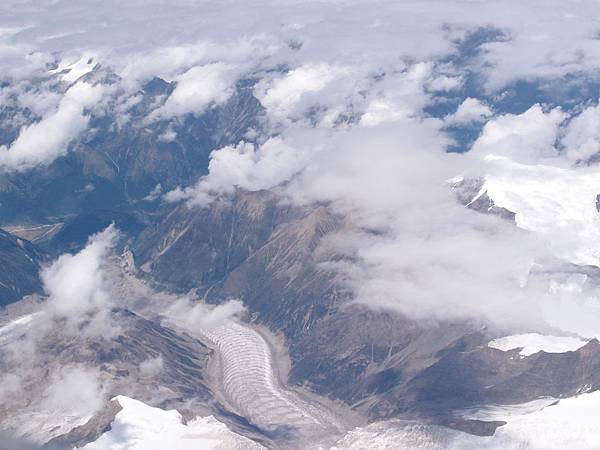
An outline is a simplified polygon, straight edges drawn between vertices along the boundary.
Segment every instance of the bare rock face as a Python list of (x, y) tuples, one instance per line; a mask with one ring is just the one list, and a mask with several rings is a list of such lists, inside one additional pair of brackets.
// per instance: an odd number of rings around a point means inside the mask
[(469, 208), (482, 213), (494, 215), (511, 222), (515, 222), (515, 213), (505, 208), (495, 205), (494, 201), (490, 198), (486, 192), (480, 192), (484, 184), (484, 180), (480, 178), (465, 178), (451, 185), (459, 202)]
[(38, 273), (40, 268), (40, 263), (44, 260), (44, 255), (34, 245), (27, 241), (0, 229), (0, 306), (4, 306), (17, 300), (29, 294), (41, 291), (41, 284)]
[(291, 213), (289, 208), (278, 208), (275, 196), (266, 192), (259, 192), (254, 194), (241, 193), (231, 202), (218, 202), (209, 209), (191, 209), (184, 205), (179, 206), (170, 213), (159, 223), (149, 226), (137, 239), (134, 247), (135, 263), (145, 272), (159, 275), (155, 278), (172, 288), (180, 291), (195, 288), (203, 292), (222, 280), (266, 242), (273, 231), (280, 223), (285, 222)]
[(123, 409), (117, 400), (112, 399), (104, 407), (83, 425), (74, 428), (68, 433), (52, 439), (45, 444), (42, 448), (51, 450), (79, 448), (98, 439), (104, 433), (111, 429), (111, 424), (114, 420), (116, 415)]

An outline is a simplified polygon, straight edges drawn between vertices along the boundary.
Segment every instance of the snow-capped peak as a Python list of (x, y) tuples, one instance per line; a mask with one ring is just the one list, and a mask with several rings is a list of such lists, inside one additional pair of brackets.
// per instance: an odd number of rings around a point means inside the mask
[(109, 431), (105, 433), (97, 440), (82, 447), (87, 450), (147, 450), (151, 449), (162, 450), (232, 449), (245, 450), (262, 449), (262, 446), (229, 430), (226, 425), (216, 420), (213, 416), (199, 417), (185, 424), (180, 413), (175, 410), (165, 410), (148, 406), (143, 402), (121, 395), (114, 398), (121, 406), (122, 410), (117, 413)]

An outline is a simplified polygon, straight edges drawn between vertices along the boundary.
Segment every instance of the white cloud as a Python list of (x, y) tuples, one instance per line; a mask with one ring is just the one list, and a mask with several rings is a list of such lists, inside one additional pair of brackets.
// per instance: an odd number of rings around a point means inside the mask
[[(0, 67), (14, 79), (47, 73), (46, 62), (85, 52), (102, 55), (102, 62), (122, 77), (122, 87), (139, 87), (139, 82), (157, 76), (177, 83), (174, 91), (153, 116), (164, 118), (203, 111), (230, 98), (237, 80), (247, 75), (260, 79), (254, 91), (268, 113), (278, 137), (257, 145), (243, 143), (213, 151), (208, 174), (194, 186), (166, 194), (169, 200), (187, 199), (191, 204), (204, 205), (237, 189), (274, 189), (296, 204), (327, 203), (334, 211), (347, 215), (357, 234), (338, 237), (335, 246), (356, 256), (356, 264), (335, 267), (346, 277), (361, 302), (390, 307), (415, 316), (502, 316), (511, 307), (514, 320), (542, 317), (535, 313), (543, 301), (553, 304), (546, 287), (526, 283), (531, 261), (546, 257), (547, 248), (534, 237), (494, 218), (481, 216), (456, 204), (444, 181), (491, 153), (530, 163), (559, 159), (556, 143), (567, 116), (563, 111), (535, 105), (522, 114), (505, 114), (489, 120), (472, 149), (473, 157), (445, 154), (447, 123), (481, 122), (493, 115), (488, 106), (469, 98), (445, 121), (427, 118), (423, 108), (431, 102), (434, 91), (448, 91), (460, 86), (466, 66), (481, 76), (489, 90), (498, 89), (515, 80), (589, 76), (600, 68), (595, 1), (415, 1), (374, 3), (346, 0), (337, 2), (247, 1), (234, 7), (196, 2), (89, 2), (76, 5), (66, 1), (37, 0), (0, 5), (10, 29), (12, 18), (25, 13), (30, 27), (0, 37)], [(53, 113), (51, 98), (39, 111), (45, 115), (40, 122), (24, 127), (17, 141), (0, 152), (0, 164), (7, 170), (20, 170), (54, 160), (87, 125), (86, 105), (69, 103), (67, 94)], [(590, 155), (597, 150), (596, 110), (591, 108), (570, 122), (561, 143), (570, 162)], [(504, 38), (470, 50), (473, 59), (458, 68), (446, 57), (456, 52), (458, 39), (481, 27), (502, 30)], [(124, 112), (140, 98), (134, 95), (121, 103)], [(379, 234), (360, 232), (373, 227)], [(31, 104), (26, 95), (21, 102)]]
[[(234, 185), (251, 190), (274, 188), (287, 200), (299, 205), (326, 204), (334, 212), (343, 215), (355, 228), (331, 237), (322, 250), (323, 255), (329, 255), (328, 249), (350, 257), (325, 263), (325, 267), (337, 272), (353, 290), (356, 301), (378, 308), (391, 309), (420, 320), (434, 320), (475, 318), (504, 326), (544, 331), (550, 325), (587, 336), (600, 334), (599, 329), (575, 319), (579, 313), (564, 314), (565, 304), (598, 320), (593, 308), (574, 308), (584, 294), (567, 299), (551, 289), (550, 280), (532, 269), (554, 257), (549, 247), (538, 237), (498, 218), (480, 214), (458, 204), (446, 181), (477, 162), (470, 156), (445, 153), (447, 138), (443, 133), (444, 121), (424, 118), (402, 118), (391, 123), (332, 131), (305, 127), (290, 127), (276, 140), (276, 151), (266, 151), (261, 147), (228, 148), (219, 156), (224, 158), (210, 167), (210, 173), (193, 188), (178, 194), (198, 204), (206, 205), (219, 194), (232, 192)], [(538, 106), (520, 116), (504, 116), (486, 132), (499, 138), (485, 143), (520, 152), (501, 141), (508, 135), (512, 142), (533, 147), (534, 153), (523, 155), (533, 159), (553, 144), (563, 113), (558, 110), (545, 112)], [(286, 169), (276, 169), (281, 162)]]
[(14, 374), (10, 373), (4, 373), (0, 375), (0, 402), (4, 403), (8, 403), (8, 399), (12, 396), (20, 392), (22, 388), (22, 381), (20, 377)]
[(158, 137), (159, 141), (167, 143), (175, 140), (177, 136), (177, 134), (174, 130), (170, 129), (168, 129)]
[(148, 195), (144, 197), (144, 201), (152, 202), (160, 198), (163, 192), (162, 185), (159, 183), (150, 191)]
[(489, 117), (493, 115), (493, 111), (486, 105), (477, 99), (469, 97), (462, 102), (457, 109), (456, 112), (446, 117), (445, 120), (449, 125), (462, 125), (477, 122), (483, 122)]
[(55, 111), (61, 99), (61, 95), (53, 91), (41, 88), (43, 89), (36, 89), (28, 90), (18, 93), (18, 104), (29, 109), (37, 115), (44, 116), (48, 115), (51, 111)]
[(375, 99), (370, 102), (365, 112), (361, 117), (360, 122), (361, 126), (375, 126), (383, 123), (396, 121), (407, 117), (411, 112), (405, 107), (396, 104), (390, 100), (385, 98), (381, 98), (379, 99)]
[(100, 378), (100, 374), (99, 370), (80, 366), (68, 366), (63, 368), (60, 372), (53, 374), (53, 378), (50, 385), (44, 391), (40, 405), (40, 409), (51, 411), (55, 414), (64, 416), (69, 415), (81, 417), (93, 414), (101, 408), (104, 402), (105, 393)]
[(565, 151), (565, 155), (567, 159), (574, 162), (587, 160), (590, 157), (600, 152), (600, 106), (590, 106), (583, 110), (579, 115), (572, 119), (566, 128), (564, 136), (561, 141)]
[(258, 60), (262, 57), (269, 54), (274, 50), (269, 42), (261, 35), (250, 38), (243, 38), (231, 41), (230, 37), (221, 43), (202, 39), (187, 44), (162, 46), (146, 51), (137, 52), (125, 59), (125, 66), (117, 72), (126, 80), (147, 80), (156, 76), (169, 81), (175, 80), (183, 73), (195, 67), (207, 65), (219, 61), (229, 65), (245, 65), (250, 62)]
[(265, 80), (259, 84), (255, 90), (255, 94), (270, 115), (277, 119), (292, 118), (303, 115), (310, 106), (316, 106), (322, 99), (321, 93), (335, 81), (348, 74), (348, 69), (338, 66), (320, 62), (321, 63), (308, 63), (297, 68), (291, 70), (284, 75), (270, 80)]
[(55, 111), (47, 115), (40, 121), (22, 128), (17, 139), (8, 148), (4, 146), (0, 147), (0, 170), (9, 171), (24, 171), (40, 164), (49, 164), (57, 158), (66, 154), (69, 143), (88, 127), (89, 116), (85, 114), (85, 110), (91, 107), (99, 101), (103, 90), (100, 85), (94, 86), (84, 82), (79, 82), (70, 88), (64, 95)]
[(552, 158), (558, 156), (555, 146), (560, 126), (568, 117), (559, 107), (546, 111), (539, 105), (534, 105), (522, 114), (506, 114), (493, 119), (486, 123), (480, 136), (472, 147), (471, 152), (476, 155), (485, 156), (489, 154), (509, 157), (514, 160), (526, 162), (535, 161), (545, 158)]
[(374, 126), (407, 118), (421, 115), (423, 107), (429, 102), (430, 98), (425, 92), (425, 86), (431, 80), (434, 73), (433, 63), (420, 62), (387, 75), (381, 82), (376, 84), (371, 90), (373, 91), (372, 97), (359, 121), (361, 126)]
[(226, 320), (242, 313), (246, 310), (242, 302), (238, 300), (231, 300), (216, 306), (210, 306), (204, 303), (197, 301), (192, 301), (185, 299), (181, 299), (168, 308), (165, 315), (171, 320), (173, 320), (179, 325), (183, 326), (193, 332), (199, 329), (208, 329), (218, 325)]
[[(174, 76), (195, 65), (253, 57), (256, 61), (268, 56), (272, 67), (284, 62), (298, 68), (299, 62), (328, 61), (353, 66), (360, 61), (375, 69), (403, 57), (424, 61), (453, 50), (452, 39), (478, 28), (489, 27), (505, 31), (507, 38), (484, 46), (485, 51), (479, 56), (479, 67), (488, 77), (490, 86), (495, 88), (518, 78), (560, 77), (570, 73), (592, 72), (600, 67), (599, 42), (595, 37), (598, 29), (594, 18), (597, 5), (593, 0), (575, 2), (552, 0), (474, 2), (469, 0), (423, 2), (416, 0), (393, 3), (344, 0), (330, 3), (311, 1), (299, 3), (291, 1), (269, 2), (250, 0), (231, 9), (227, 4), (215, 5), (177, 0), (167, 3), (160, 0), (124, 4), (115, 0), (100, 3), (84, 0), (77, 6), (66, 1), (27, 0), (16, 2), (3, 2), (0, 14), (5, 17), (3, 29), (11, 30), (0, 36), (0, 57), (3, 74), (22, 77), (47, 70), (45, 64), (56, 58), (56, 54), (99, 52), (104, 56), (100, 63), (115, 65), (117, 73), (129, 79), (146, 79), (155, 76)], [(299, 50), (292, 50), (286, 43), (291, 41), (303, 43)], [(241, 40), (232, 42), (231, 36), (245, 36)]]
[(280, 138), (272, 138), (259, 146), (249, 143), (242, 142), (235, 147), (229, 146), (212, 152), (209, 167), (209, 174), (201, 178), (194, 186), (184, 189), (178, 189), (167, 193), (165, 197), (167, 201), (175, 201), (188, 200), (190, 205), (201, 206), (206, 206), (219, 196), (233, 193), (236, 187), (252, 190), (270, 189), (287, 180), (302, 166), (304, 161), (310, 156), (311, 151), (298, 152), (287, 146)]
[(43, 269), (40, 274), (45, 292), (49, 295), (45, 309), (51, 316), (68, 319), (66, 323), (77, 326), (87, 321), (86, 332), (93, 334), (109, 336), (112, 328), (110, 321), (106, 317), (109, 312), (111, 303), (110, 290), (106, 277), (105, 270), (106, 260), (115, 244), (118, 237), (117, 230), (111, 225), (102, 232), (92, 236), (85, 248), (75, 255), (63, 254), (49, 266)]
[(427, 85), (428, 90), (433, 91), (451, 91), (458, 88), (462, 85), (463, 80), (459, 77), (453, 77), (445, 75), (439, 75), (441, 76), (434, 77)]
[(175, 116), (179, 116), (189, 113), (202, 114), (209, 106), (221, 104), (227, 101), (234, 92), (235, 83), (239, 74), (232, 66), (221, 63), (211, 63), (203, 66), (193, 67), (175, 79), (177, 86), (163, 105), (151, 114), (151, 118), (169, 118)]
[[(78, 8), (66, 1), (28, 0), (3, 4), (0, 10), (6, 18), (0, 38), (0, 66), (4, 77), (14, 80), (48, 77), (49, 63), (59, 63), (58, 72), (70, 68), (65, 79), (69, 83), (98, 64), (122, 77), (118, 86), (134, 97), (141, 82), (158, 76), (177, 83), (177, 88), (153, 117), (167, 117), (200, 112), (229, 98), (237, 80), (245, 76), (260, 78), (255, 93), (275, 121), (304, 120), (309, 112), (311, 121), (325, 127), (335, 127), (362, 116), (361, 123), (368, 126), (419, 114), (419, 104), (429, 97), (414, 89), (414, 99), (399, 91), (406, 79), (392, 87), (401, 67), (410, 61), (420, 61), (431, 70), (442, 58), (457, 52), (457, 40), (483, 28), (502, 30), (505, 38), (483, 45), (479, 54), (471, 48), (472, 59), (457, 68), (447, 59), (423, 81), (426, 92), (455, 90), (462, 83), (465, 67), (479, 72), (489, 89), (498, 89), (514, 80), (594, 73), (600, 68), (600, 42), (595, 37), (597, 31), (594, 20), (595, 2), (511, 2), (434, 1), (425, 3), (413, 0), (399, 4), (367, 3), (348, 0), (333, 3), (284, 1), (275, 3), (251, 0), (235, 8), (176, 0), (169, 5), (159, 0), (124, 5), (114, 0), (98, 3), (85, 0)], [(47, 114), (51, 99), (39, 109), (45, 119), (23, 128), (22, 137), (0, 152), (0, 165), (6, 170), (26, 170), (38, 164), (47, 164), (64, 153), (67, 145), (87, 124), (84, 112), (76, 108), (64, 114)], [(128, 117), (126, 110), (116, 119), (119, 124), (125, 123)], [(32, 104), (30, 97), (22, 96), (23, 105)], [(532, 13), (539, 19), (531, 24)], [(21, 13), (27, 20), (17, 19)]]

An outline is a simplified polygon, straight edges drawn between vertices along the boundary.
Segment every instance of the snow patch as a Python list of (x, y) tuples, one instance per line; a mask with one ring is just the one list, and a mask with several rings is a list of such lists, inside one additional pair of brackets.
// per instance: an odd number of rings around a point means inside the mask
[(150, 449), (165, 450), (171, 449), (184, 450), (194, 450), (201, 449), (205, 450), (218, 449), (244, 450), (263, 449), (264, 447), (250, 440), (231, 431), (227, 427), (212, 416), (197, 418), (184, 425), (181, 414), (175, 410), (168, 411), (151, 407), (139, 401), (123, 396), (117, 396), (116, 399), (123, 408), (115, 417), (110, 430), (102, 435), (99, 439), (82, 447), (88, 450), (146, 450)]
[(71, 83), (76, 81), (93, 70), (97, 64), (95, 54), (85, 53), (82, 57), (74, 61), (71, 59), (63, 59), (57, 68), (49, 71), (52, 74), (58, 74), (62, 80)]
[(551, 336), (534, 333), (529, 333), (503, 337), (493, 340), (488, 343), (489, 347), (505, 351), (521, 348), (519, 354), (522, 356), (528, 356), (543, 351), (547, 353), (562, 353), (576, 350), (586, 345), (587, 341), (581, 339), (576, 337), (556, 336)]

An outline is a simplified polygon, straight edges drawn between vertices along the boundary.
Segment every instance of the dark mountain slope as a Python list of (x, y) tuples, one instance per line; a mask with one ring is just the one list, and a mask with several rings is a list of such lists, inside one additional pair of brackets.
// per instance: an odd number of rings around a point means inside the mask
[(0, 229), (0, 306), (4, 306), (17, 300), (24, 296), (41, 290), (41, 283), (39, 277), (40, 262), (44, 259), (43, 254), (32, 244), (9, 233)]
[[(249, 129), (259, 129), (262, 106), (253, 96), (251, 82), (240, 82), (235, 94), (224, 104), (213, 107), (200, 114), (190, 114), (170, 120), (148, 121), (148, 116), (173, 89), (174, 85), (155, 78), (139, 91), (140, 102), (125, 112), (115, 107), (115, 112), (91, 116), (89, 129), (69, 144), (69, 152), (47, 166), (39, 167), (25, 173), (0, 173), (0, 225), (48, 224), (61, 221), (66, 217), (102, 210), (113, 210), (131, 213), (137, 210), (153, 210), (155, 205), (150, 199), (143, 200), (160, 184), (163, 191), (191, 184), (201, 175), (207, 173), (210, 152), (223, 146), (237, 144)], [(18, 117), (29, 117), (26, 111), (5, 110), (0, 113), (0, 142), (10, 143), (16, 137), (13, 125)]]
[(292, 363), (289, 381), (307, 387), (320, 394), (344, 401), (373, 420), (392, 417), (415, 418), (445, 424), (479, 434), (489, 434), (499, 423), (466, 422), (455, 417), (453, 411), (482, 404), (524, 402), (543, 396), (568, 396), (585, 389), (597, 389), (596, 368), (600, 359), (600, 346), (594, 341), (576, 352), (561, 354), (542, 353), (519, 359), (518, 352), (501, 352), (486, 345), (495, 336), (477, 322), (417, 322), (390, 311), (378, 311), (353, 303), (351, 294), (338, 275), (329, 269), (327, 262), (340, 259), (327, 244), (328, 237), (347, 228), (347, 223), (321, 206), (311, 210), (282, 206), (272, 195), (261, 193), (239, 193), (228, 203), (217, 203), (206, 209), (179, 206), (162, 222), (146, 230), (134, 246), (135, 260), (158, 281), (166, 284), (185, 283), (186, 288), (198, 288), (198, 294), (215, 303), (231, 298), (242, 298), (253, 321), (263, 324), (285, 337)]

